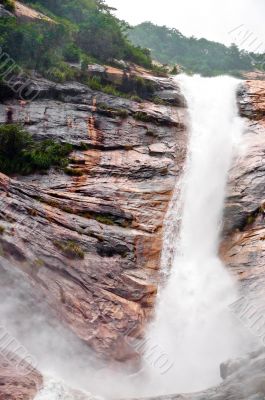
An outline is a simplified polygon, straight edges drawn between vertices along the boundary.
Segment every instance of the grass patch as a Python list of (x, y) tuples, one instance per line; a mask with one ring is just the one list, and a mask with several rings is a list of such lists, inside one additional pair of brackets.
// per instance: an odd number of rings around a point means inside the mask
[(34, 260), (34, 266), (40, 268), (44, 266), (45, 264), (43, 260), (41, 259), (38, 259)]
[(138, 96), (136, 95), (132, 95), (131, 97), (130, 95), (130, 100), (140, 103), (142, 103), (142, 99)]
[(139, 112), (134, 113), (134, 115), (133, 115), (135, 119), (143, 122), (150, 122), (152, 121), (152, 117), (143, 112), (139, 111)]
[(140, 76), (129, 76), (125, 74), (123, 78), (123, 80), (122, 84), (119, 89), (123, 92), (128, 94), (130, 95), (129, 97), (135, 96), (135, 98), (140, 99), (146, 99), (151, 100), (154, 95), (156, 87), (155, 83), (150, 80), (144, 78)]
[(115, 219), (113, 217), (105, 215), (96, 215), (95, 218), (95, 220), (106, 225), (115, 225)]
[(162, 105), (167, 106), (171, 104), (167, 101), (157, 96), (155, 96), (152, 98), (152, 102), (157, 105)]
[(152, 82), (141, 77), (136, 76), (124, 76), (122, 83), (120, 85), (116, 85), (107, 81), (102, 77), (95, 75), (87, 79), (83, 82), (88, 85), (92, 90), (96, 90), (116, 97), (120, 97), (125, 98), (141, 103), (144, 99), (152, 101), (154, 97), (155, 89), (155, 84)]
[(115, 110), (117, 115), (123, 119), (127, 118), (129, 115), (128, 111), (124, 109), (119, 109)]
[(111, 117), (115, 117), (117, 116), (123, 119), (124, 119), (128, 118), (129, 114), (129, 112), (125, 109), (121, 108), (117, 108), (117, 109), (111, 107), (104, 103), (99, 103), (98, 106), (98, 111)]
[(73, 168), (68, 167), (64, 169), (64, 171), (67, 175), (75, 177), (78, 177), (83, 176), (83, 172), (81, 170)]
[(82, 249), (76, 242), (72, 241), (55, 241), (54, 244), (63, 254), (70, 258), (77, 259), (84, 259), (85, 255), (84, 251)]
[(2, 2), (5, 7), (7, 10), (12, 12), (15, 11), (15, 1), (13, 0), (3, 0), (3, 2)]
[(124, 97), (126, 98), (127, 96), (116, 88), (114, 85), (107, 83), (100, 78), (102, 77), (96, 76), (92, 76), (92, 77), (88, 79), (85, 83), (93, 90), (100, 91), (109, 95), (112, 95), (116, 97)]
[(72, 146), (69, 144), (63, 144), (57, 143), (52, 140), (46, 140), (41, 142), (37, 142), (33, 140), (32, 136), (21, 127), (17, 125), (10, 124), (0, 126), (0, 171), (7, 174), (17, 173), (24, 174), (29, 174), (38, 171), (48, 170), (51, 166), (66, 167), (68, 163), (67, 156), (72, 152)]
[(94, 76), (90, 78), (89, 79), (87, 83), (89, 87), (93, 90), (102, 91), (103, 86), (101, 82), (101, 78), (97, 76)]
[(127, 219), (124, 217), (119, 217), (109, 214), (98, 214), (94, 212), (87, 212), (78, 214), (80, 216), (89, 219), (93, 219), (102, 224), (112, 226), (116, 225), (122, 227), (127, 228), (131, 226), (132, 221), (131, 219)]

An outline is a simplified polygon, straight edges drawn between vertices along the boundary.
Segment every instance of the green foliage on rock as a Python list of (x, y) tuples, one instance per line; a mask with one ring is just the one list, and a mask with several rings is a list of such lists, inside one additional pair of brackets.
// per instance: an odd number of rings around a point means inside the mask
[(133, 115), (135, 119), (143, 122), (151, 122), (152, 120), (152, 118), (147, 114), (143, 112), (139, 111), (135, 113), (133, 114), (135, 115)]
[(5, 7), (8, 11), (12, 11), (11, 12), (15, 10), (15, 0), (3, 0), (2, 2)]
[[(103, 0), (37, 0), (24, 0), (26, 4), (42, 12), (51, 19), (35, 19), (30, 23), (10, 17), (0, 18), (0, 45), (5, 53), (24, 69), (38, 71), (48, 78), (59, 82), (76, 78), (77, 71), (73, 72), (66, 63), (81, 63), (84, 71), (88, 62), (95, 61), (102, 63), (110, 62), (114, 59), (122, 59), (134, 62), (146, 67), (152, 67), (150, 53), (146, 50), (132, 44), (127, 38), (126, 31), (128, 27), (114, 16)], [(12, 6), (13, 0), (5, 0), (6, 5)]]
[(28, 174), (40, 170), (47, 170), (52, 166), (65, 167), (68, 163), (67, 157), (72, 150), (72, 146), (68, 144), (63, 144), (57, 143), (52, 140), (46, 140), (41, 142), (37, 142), (33, 140), (32, 136), (21, 127), (17, 125), (10, 124), (0, 126), (0, 171), (7, 174), (11, 174), (15, 173), (22, 174)]
[(85, 254), (79, 244), (74, 241), (70, 240), (66, 241), (55, 241), (54, 244), (66, 257), (74, 259), (83, 259), (85, 258)]

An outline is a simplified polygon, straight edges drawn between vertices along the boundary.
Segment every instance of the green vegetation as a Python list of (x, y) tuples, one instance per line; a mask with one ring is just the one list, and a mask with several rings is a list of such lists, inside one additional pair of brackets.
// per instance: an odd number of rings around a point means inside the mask
[(4, 125), (0, 126), (0, 171), (7, 174), (17, 173), (24, 174), (29, 174), (35, 171), (42, 170), (46, 170), (53, 166), (65, 167), (68, 163), (67, 157), (72, 150), (72, 146), (68, 144), (63, 144), (57, 143), (52, 140), (47, 140), (40, 142), (34, 141), (31, 135), (20, 126), (10, 124), (12, 125)]
[(110, 84), (105, 81), (104, 81), (98, 76), (94, 76), (90, 78), (89, 78), (87, 82), (85, 83), (93, 90), (102, 91), (102, 92), (107, 94), (112, 95), (119, 97), (125, 97), (124, 93), (123, 93), (117, 89), (114, 85)]
[(150, 122), (152, 121), (152, 117), (147, 114), (143, 112), (139, 112), (141, 111), (134, 113), (134, 118), (137, 120), (144, 122)]
[(134, 77), (128, 77), (125, 73), (124, 75), (122, 85), (121, 84), (120, 90), (125, 93), (133, 93), (133, 96), (136, 96), (140, 98), (147, 99), (151, 99), (154, 94), (155, 90), (155, 86), (153, 82), (152, 81), (138, 76)]
[(141, 99), (147, 99), (151, 100), (156, 90), (155, 85), (151, 80), (145, 79), (139, 76), (127, 76), (127, 74), (124, 74), (121, 84), (114, 86), (113, 84), (109, 84), (103, 77), (98, 76), (94, 76), (90, 78), (86, 81), (87, 85), (93, 90), (101, 91), (107, 94), (126, 98), (130, 99), (134, 101), (141, 102)]
[(113, 108), (104, 103), (99, 103), (97, 107), (97, 111), (101, 113), (111, 117), (115, 117), (117, 116), (123, 119), (127, 118), (129, 116), (129, 112), (125, 109), (119, 108)]
[(3, 0), (3, 4), (6, 8), (7, 10), (12, 12), (13, 10), (14, 12), (15, 6), (15, 0)]
[[(159, 26), (155, 25), (150, 22), (146, 22), (137, 26), (129, 32), (129, 37), (135, 45), (140, 45), (149, 48), (154, 59), (163, 64), (167, 64), (171, 65), (178, 64), (182, 66), (187, 73), (199, 73), (205, 76), (212, 76), (220, 74), (227, 74), (238, 75), (240, 71), (250, 71), (256, 68), (262, 68), (262, 59), (264, 62), (264, 55), (253, 55), (241, 50), (234, 44), (228, 47), (222, 44), (204, 39), (197, 39), (193, 37), (188, 38), (183, 35), (176, 29), (170, 29), (165, 26)], [(178, 73), (177, 68), (174, 68), (172, 73)], [(256, 62), (252, 61), (256, 59)]]
[(74, 241), (69, 241), (55, 241), (54, 244), (59, 250), (63, 252), (64, 255), (70, 258), (77, 259), (84, 259), (85, 255), (84, 251), (82, 249), (79, 245), (79, 244)]
[(101, 215), (95, 215), (95, 219), (100, 223), (107, 225), (115, 225), (115, 218), (111, 217), (113, 216)]
[(37, 259), (35, 260), (34, 260), (33, 264), (35, 265), (33, 266), (40, 268), (44, 266), (45, 264), (45, 262), (41, 259)]
[[(11, 17), (0, 18), (0, 46), (18, 65), (27, 70), (36, 70), (48, 78), (60, 82), (73, 79), (85, 79), (84, 73), (87, 64), (92, 62), (109, 63), (116, 59), (122, 59), (133, 62), (151, 69), (152, 63), (149, 51), (133, 45), (127, 38), (126, 32), (128, 27), (125, 23), (118, 20), (112, 13), (112, 9), (107, 6), (104, 0), (37, 0), (24, 0), (25, 3), (43, 13), (51, 19), (35, 20), (31, 23), (24, 22)], [(82, 70), (74, 69), (67, 63), (78, 63), (81, 62)], [(4, 0), (5, 6), (10, 9), (14, 6), (13, 0)], [(96, 82), (91, 82), (91, 85), (96, 85)]]
[(4, 227), (0, 225), (0, 235), (3, 235), (5, 231), (5, 228)]
[(64, 169), (64, 172), (68, 175), (70, 176), (77, 177), (83, 176), (83, 172), (80, 170), (76, 168), (74, 168), (68, 167)]
[(107, 225), (117, 225), (121, 226), (125, 228), (129, 227), (131, 225), (131, 221), (124, 218), (120, 218), (110, 214), (97, 214), (93, 213), (91, 214), (87, 214), (86, 217), (88, 218), (92, 218), (99, 222), (100, 223)]

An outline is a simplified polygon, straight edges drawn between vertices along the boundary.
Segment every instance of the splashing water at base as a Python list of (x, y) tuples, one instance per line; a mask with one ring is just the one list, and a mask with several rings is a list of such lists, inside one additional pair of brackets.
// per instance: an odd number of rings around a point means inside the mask
[[(229, 358), (238, 356), (242, 350), (242, 333), (228, 307), (237, 297), (236, 285), (218, 257), (219, 237), (227, 177), (236, 145), (240, 140), (244, 125), (237, 112), (236, 93), (239, 82), (235, 79), (227, 77), (207, 78), (182, 76), (178, 79), (188, 103), (190, 118), (190, 133), (188, 157), (182, 184), (182, 200), (181, 223), (179, 236), (170, 238), (172, 245), (177, 249), (167, 285), (161, 292), (155, 322), (149, 327), (149, 349), (159, 343), (173, 365), (165, 374), (150, 372), (152, 392), (158, 395), (168, 393), (191, 392), (207, 388), (220, 382), (219, 364)], [(172, 209), (171, 218), (179, 218)]]
[[(40, 312), (27, 302), (30, 297), (22, 302), (19, 287), (22, 294), (28, 293), (28, 289), (22, 287), (20, 278), (15, 280), (15, 290), (2, 279), (0, 315), (11, 333), (18, 338), (31, 353), (37, 356), (39, 363), (38, 367), (43, 374), (53, 376), (53, 379), (45, 379), (44, 387), (34, 400), (94, 400), (90, 392), (110, 398), (136, 397), (195, 391), (212, 386), (220, 382), (219, 364), (227, 359), (235, 357), (249, 350), (248, 343), (228, 307), (237, 297), (236, 285), (218, 257), (219, 233), (228, 171), (244, 127), (237, 113), (236, 90), (239, 82), (235, 79), (226, 77), (208, 78), (182, 76), (177, 79), (188, 102), (190, 117), (190, 135), (188, 157), (184, 174), (176, 189), (169, 217), (176, 222), (177, 230), (173, 224), (168, 224), (165, 239), (163, 268), (173, 259), (172, 268), (165, 271), (169, 276), (167, 286), (160, 291), (155, 320), (150, 326), (146, 335), (149, 350), (143, 355), (143, 369), (137, 374), (126, 373), (124, 368), (117, 371), (92, 359), (86, 347), (78, 342), (61, 327), (50, 323), (49, 316), (39, 320)], [(158, 349), (157, 359), (152, 358), (152, 348)], [(81, 389), (78, 392), (70, 387)], [(28, 310), (33, 310), (29, 317)]]
[(51, 378), (45, 377), (43, 387), (35, 398), (34, 400), (103, 400), (103, 398), (97, 396), (93, 396), (92, 394), (74, 390), (70, 388), (62, 381)]

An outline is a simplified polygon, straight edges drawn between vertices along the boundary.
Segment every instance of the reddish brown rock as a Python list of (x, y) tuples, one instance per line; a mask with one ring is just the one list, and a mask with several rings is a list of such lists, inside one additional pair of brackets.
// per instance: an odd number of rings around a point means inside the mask
[[(75, 146), (69, 167), (71, 174), (66, 174), (62, 171), (51, 170), (48, 174), (9, 178), (0, 174), (0, 225), (4, 231), (0, 237), (1, 254), (10, 264), (24, 271), (37, 288), (45, 293), (48, 302), (77, 335), (103, 356), (123, 360), (136, 357), (126, 341), (126, 335), (141, 336), (146, 321), (152, 312), (156, 294), (162, 241), (162, 224), (177, 178), (181, 173), (185, 157), (186, 141), (184, 118), (186, 109), (169, 106), (160, 106), (149, 102), (139, 103), (95, 92), (85, 86), (78, 84), (57, 85), (47, 81), (39, 80), (40, 94), (39, 99), (22, 110), (14, 101), (15, 118), (22, 121), (29, 115), (30, 121), (26, 128), (39, 140), (50, 138), (70, 143)], [(134, 117), (138, 112), (148, 116), (142, 120)], [(164, 85), (178, 86), (172, 81), (164, 79)], [(4, 118), (4, 105), (0, 105), (0, 120)], [(43, 116), (47, 106), (48, 122)], [(119, 112), (122, 108), (127, 111), (126, 115)], [(162, 78), (158, 78), (160, 87)]]
[(18, 364), (14, 363), (13, 364), (7, 361), (0, 355), (0, 400), (33, 400), (41, 387), (42, 387), (42, 377), (36, 370), (29, 368), (27, 375), (26, 373), (21, 374), (21, 372), (17, 367)]
[(258, 79), (246, 81), (243, 88), (241, 100), (240, 101), (241, 105), (241, 109), (242, 115), (248, 117), (252, 122), (257, 121), (263, 126), (265, 126), (265, 100), (264, 96), (265, 88), (265, 75), (263, 72), (262, 76), (263, 80)]
[(265, 81), (254, 80), (245, 82), (240, 94), (239, 100), (241, 113), (245, 118), (246, 131), (243, 137), (241, 151), (230, 173), (224, 218), (224, 227), (225, 237), (220, 250), (224, 260), (241, 282), (241, 288), (245, 296), (265, 308), (263, 295), (265, 278), (265, 221), (262, 209), (265, 201), (265, 165), (264, 161), (265, 147)]
[(51, 22), (53, 20), (43, 14), (31, 8), (16, 0), (15, 3), (15, 16), (19, 19), (26, 22), (31, 22), (35, 20), (43, 20)]

